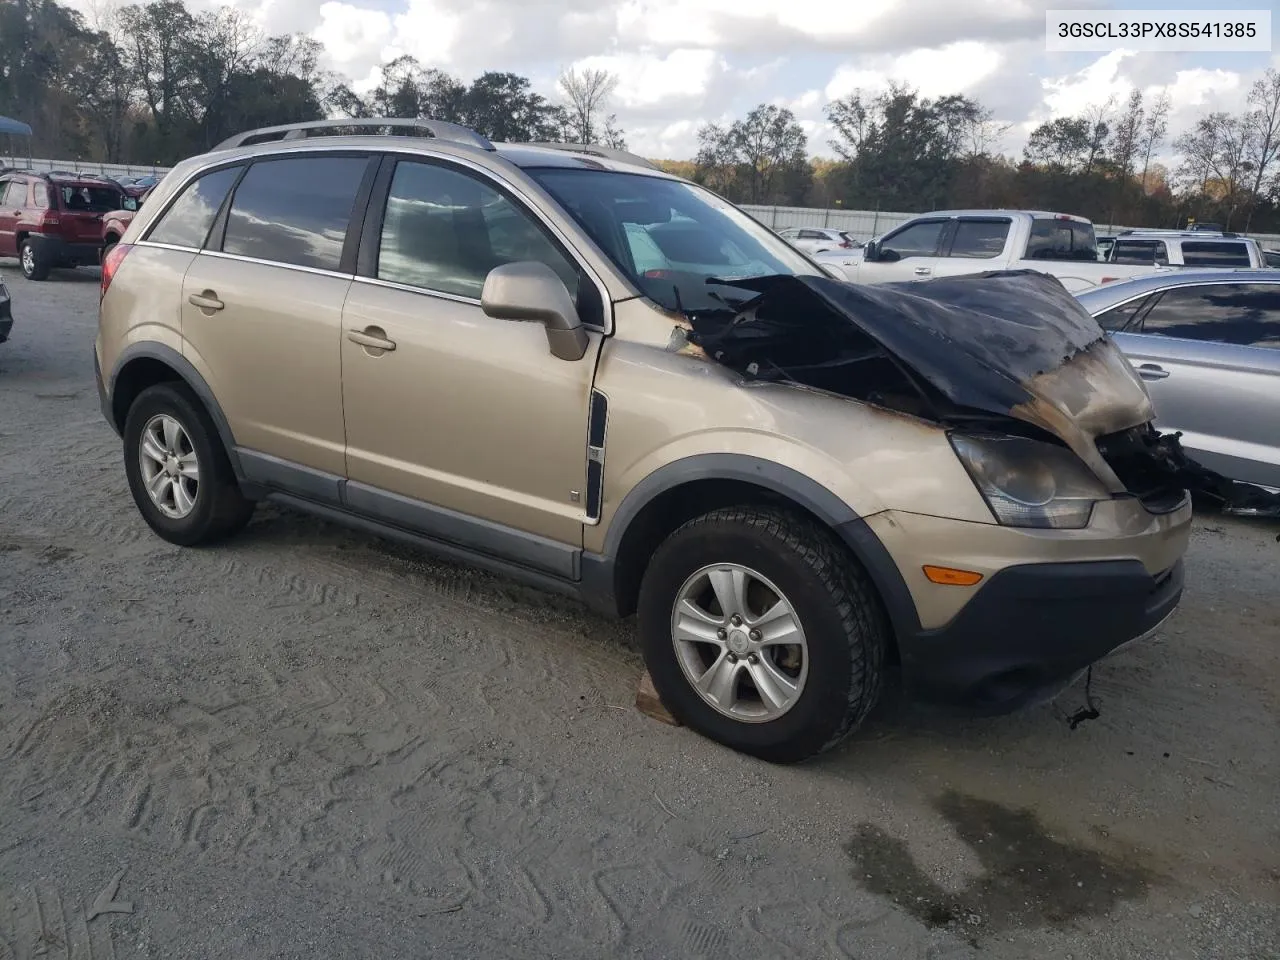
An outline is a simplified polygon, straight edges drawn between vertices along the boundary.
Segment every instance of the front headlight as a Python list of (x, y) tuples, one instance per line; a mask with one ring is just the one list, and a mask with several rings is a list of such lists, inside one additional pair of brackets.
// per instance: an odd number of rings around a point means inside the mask
[(1095, 502), (1109, 498), (1109, 492), (1083, 462), (1070, 450), (1039, 441), (1010, 436), (950, 434), (950, 439), (954, 449), (999, 523), (1006, 526), (1063, 529), (1079, 529), (1088, 526)]

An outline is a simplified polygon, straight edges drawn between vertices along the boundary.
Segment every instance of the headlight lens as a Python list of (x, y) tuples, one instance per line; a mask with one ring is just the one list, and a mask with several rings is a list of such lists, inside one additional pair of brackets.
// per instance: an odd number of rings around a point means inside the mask
[(1061, 529), (1081, 529), (1089, 524), (1095, 502), (1109, 498), (1108, 491), (1082, 461), (1069, 449), (1021, 437), (951, 434), (950, 439), (954, 449), (1000, 524), (1008, 526)]

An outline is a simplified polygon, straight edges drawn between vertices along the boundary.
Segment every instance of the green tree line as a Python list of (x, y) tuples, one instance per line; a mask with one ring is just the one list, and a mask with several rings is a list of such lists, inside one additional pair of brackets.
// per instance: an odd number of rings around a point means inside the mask
[[(1122, 104), (1112, 100), (1090, 107), (1083, 115), (1044, 122), (1031, 133), (1021, 157), (1006, 156), (1000, 148), (1010, 129), (978, 102), (961, 94), (930, 99), (901, 84), (878, 93), (856, 92), (827, 104), (826, 115), (836, 134), (830, 144), (838, 159), (831, 163), (811, 159), (808, 138), (792, 111), (763, 103), (732, 124), (709, 124), (700, 128), (698, 157), (682, 171), (741, 203), (915, 212), (952, 208), (1037, 208), (1082, 214), (1098, 222), (1143, 226), (1183, 227), (1188, 220), (1222, 223), (1226, 228), (1280, 233), (1280, 73), (1271, 68), (1250, 90), (1244, 111), (1206, 113), (1191, 130), (1169, 140), (1169, 98), (1149, 99), (1137, 90)], [(1177, 160), (1169, 167), (1157, 161), (1171, 152)]]
[(624, 148), (625, 139), (607, 108), (617, 79), (603, 70), (566, 71), (559, 78), (556, 103), (533, 91), (529, 79), (510, 72), (487, 72), (468, 84), (405, 55), (383, 66), (379, 85), (364, 97), (356, 94), (342, 77), (319, 68), (321, 45), (302, 35), (266, 36), (242, 12), (228, 6), (196, 15), (180, 0), (127, 5), (96, 24), (56, 0), (0, 0), (0, 114), (23, 120), (33, 127), (33, 155), (67, 159), (167, 165), (209, 148), (234, 133), (258, 127), (338, 116), (426, 117), (462, 123), (495, 140), (597, 142)]

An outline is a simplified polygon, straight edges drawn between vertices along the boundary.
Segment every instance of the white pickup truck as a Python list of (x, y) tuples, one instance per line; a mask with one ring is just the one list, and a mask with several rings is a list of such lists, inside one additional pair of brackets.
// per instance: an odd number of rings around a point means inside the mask
[(998, 270), (1029, 269), (1057, 276), (1069, 292), (1078, 292), (1107, 282), (1156, 271), (1155, 265), (1130, 265), (1099, 262), (1093, 223), (1086, 219), (1059, 213), (994, 210), (941, 211), (915, 217), (853, 254), (841, 257), (835, 250), (818, 256), (821, 263), (838, 268), (850, 281), (872, 284), (886, 282), (913, 281)]

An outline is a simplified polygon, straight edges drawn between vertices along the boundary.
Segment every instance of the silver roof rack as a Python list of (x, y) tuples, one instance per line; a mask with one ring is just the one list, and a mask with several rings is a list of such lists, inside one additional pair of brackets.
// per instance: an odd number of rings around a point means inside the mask
[(533, 142), (522, 145), (596, 156), (614, 161), (643, 167), (661, 172), (661, 168), (644, 158), (626, 151), (594, 144), (580, 144), (553, 142)]
[(385, 118), (345, 118), (287, 124), (255, 129), (235, 135), (218, 144), (211, 152), (257, 143), (303, 139), (318, 131), (349, 130), (366, 130), (380, 136), (386, 128), (421, 130), (433, 138), (464, 144), (490, 151), (496, 149), (489, 140), (467, 127), (444, 121), (423, 119)]

